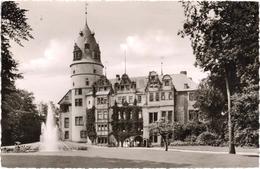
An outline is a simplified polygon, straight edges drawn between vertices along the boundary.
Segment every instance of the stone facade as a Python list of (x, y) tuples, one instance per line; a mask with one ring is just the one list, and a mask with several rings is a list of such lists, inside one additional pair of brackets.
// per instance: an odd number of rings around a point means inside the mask
[(149, 72), (148, 76), (138, 77), (129, 77), (126, 73), (121, 76), (117, 75), (115, 79), (108, 79), (103, 74), (103, 68), (99, 46), (95, 39), (94, 34), (90, 30), (86, 22), (84, 29), (80, 31), (79, 36), (74, 46), (73, 56), (73, 60), (70, 66), (71, 72), (72, 87), (59, 102), (61, 110), (60, 121), (61, 137), (65, 140), (69, 140), (77, 142), (86, 142), (90, 143), (86, 127), (87, 118), (87, 111), (95, 107), (95, 128), (97, 136), (96, 141), (97, 144), (106, 144), (115, 142), (111, 124), (113, 111), (112, 107), (116, 102), (119, 107), (126, 102), (130, 105), (133, 105), (136, 99), (136, 104), (142, 108), (141, 116), (143, 120), (143, 127), (142, 138), (147, 144), (148, 140), (154, 145), (162, 144), (159, 136), (155, 135), (150, 135), (148, 128), (149, 124), (158, 120), (163, 117), (173, 122), (185, 123), (189, 120), (194, 117), (194, 107), (193, 109), (194, 100), (193, 96), (197, 86), (191, 79), (187, 77), (187, 72), (183, 71), (178, 74), (171, 74), (159, 75), (153, 71)]

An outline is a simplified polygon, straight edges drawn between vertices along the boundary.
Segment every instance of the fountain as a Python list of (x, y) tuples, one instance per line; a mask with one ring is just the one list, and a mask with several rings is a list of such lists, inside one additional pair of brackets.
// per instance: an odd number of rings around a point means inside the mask
[(50, 103), (48, 106), (47, 118), (45, 123), (42, 123), (41, 128), (41, 132), (40, 145), (39, 150), (42, 151), (58, 151), (58, 130), (57, 126), (55, 122), (54, 115), (54, 113), (52, 109)]

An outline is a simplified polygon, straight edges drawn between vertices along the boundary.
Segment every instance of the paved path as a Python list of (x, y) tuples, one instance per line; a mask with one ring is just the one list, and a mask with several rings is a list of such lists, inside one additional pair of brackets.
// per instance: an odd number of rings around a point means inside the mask
[(217, 154), (207, 153), (187, 152), (171, 150), (167, 152), (158, 149), (140, 148), (114, 148), (100, 147), (90, 146), (87, 151), (70, 151), (56, 152), (18, 153), (14, 154), (9, 153), (4, 155), (2, 153), (2, 164), (9, 167), (190, 167), (233, 167), (258, 167), (258, 155), (243, 155)]

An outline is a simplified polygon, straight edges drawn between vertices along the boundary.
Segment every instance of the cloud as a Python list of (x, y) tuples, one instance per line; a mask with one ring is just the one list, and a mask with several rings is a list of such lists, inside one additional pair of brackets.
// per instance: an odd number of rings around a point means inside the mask
[(174, 42), (173, 38), (164, 34), (164, 32), (160, 30), (156, 30), (154, 31), (150, 31), (146, 33), (143, 35), (133, 35), (127, 36), (124, 43), (119, 46), (121, 46), (125, 45), (127, 49), (127, 53), (128, 52), (135, 56), (135, 55), (142, 56), (148, 56), (152, 57), (160, 55), (168, 55), (174, 52), (173, 48), (170, 47)]
[(66, 68), (67, 70), (72, 57), (72, 48), (72, 44), (68, 41), (63, 41), (56, 39), (51, 39), (48, 44), (43, 53), (39, 53), (39, 57), (34, 58), (22, 63), (20, 67), (20, 71), (24, 73), (25, 77), (27, 75), (38, 74), (48, 76), (59, 75), (64, 74), (64, 70), (66, 73)]

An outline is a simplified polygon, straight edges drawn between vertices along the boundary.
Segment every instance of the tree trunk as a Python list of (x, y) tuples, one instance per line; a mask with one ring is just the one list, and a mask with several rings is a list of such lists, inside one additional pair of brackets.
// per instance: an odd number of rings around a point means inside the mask
[(165, 151), (168, 151), (168, 144), (166, 139), (165, 146)]
[(164, 137), (162, 136), (165, 146), (165, 151), (168, 151), (168, 135), (167, 135)]
[(229, 154), (236, 154), (235, 150), (234, 137), (234, 130), (231, 117), (231, 103), (230, 88), (228, 78), (228, 73), (226, 69), (226, 71), (225, 80), (227, 93), (228, 107), (228, 122), (229, 138)]

